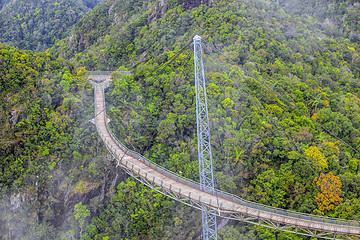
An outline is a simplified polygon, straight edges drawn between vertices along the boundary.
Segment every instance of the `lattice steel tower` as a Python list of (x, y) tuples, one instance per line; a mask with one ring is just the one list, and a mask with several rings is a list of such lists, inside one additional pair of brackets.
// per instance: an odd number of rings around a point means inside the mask
[[(201, 37), (197, 35), (194, 38), (194, 56), (195, 80), (196, 102), (197, 131), (198, 145), (199, 171), (201, 189), (210, 193), (214, 194), (214, 186), (213, 167), (212, 154), (210, 140), (210, 130), (208, 112), (207, 104), (206, 87), (203, 60)], [(210, 209), (203, 204), (202, 212), (203, 236), (205, 240), (212, 239), (217, 239), (217, 232), (216, 215), (210, 212)]]

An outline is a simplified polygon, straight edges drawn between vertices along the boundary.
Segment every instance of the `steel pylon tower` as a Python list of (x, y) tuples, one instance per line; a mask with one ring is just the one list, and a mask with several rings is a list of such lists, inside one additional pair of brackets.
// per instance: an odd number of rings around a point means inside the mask
[[(214, 194), (214, 188), (213, 165), (210, 138), (210, 130), (208, 113), (206, 91), (206, 86), (204, 70), (201, 37), (197, 35), (193, 38), (194, 42), (194, 58), (195, 80), (196, 102), (197, 131), (198, 147), (199, 168), (200, 182), (201, 189)], [(203, 238), (206, 240), (213, 239), (217, 239), (217, 230), (216, 215), (210, 212), (207, 206), (202, 205), (202, 212)]]

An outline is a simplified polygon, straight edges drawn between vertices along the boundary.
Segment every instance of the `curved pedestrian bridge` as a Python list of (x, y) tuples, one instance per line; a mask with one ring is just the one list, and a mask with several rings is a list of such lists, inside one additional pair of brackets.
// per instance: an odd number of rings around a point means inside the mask
[(218, 216), (225, 218), (238, 220), (293, 233), (327, 239), (360, 239), (360, 227), (358, 222), (324, 217), (295, 212), (267, 206), (248, 201), (228, 193), (217, 190), (211, 193), (200, 190), (200, 185), (196, 182), (178, 175), (157, 165), (139, 154), (125, 147), (111, 132), (108, 126), (108, 120), (106, 117), (104, 87), (108, 85), (107, 82), (94, 84), (95, 88), (95, 121), (96, 127), (106, 147), (112, 155), (117, 161), (118, 166), (122, 167), (125, 171), (138, 180), (148, 186), (169, 197), (198, 209), (205, 205), (208, 210)]

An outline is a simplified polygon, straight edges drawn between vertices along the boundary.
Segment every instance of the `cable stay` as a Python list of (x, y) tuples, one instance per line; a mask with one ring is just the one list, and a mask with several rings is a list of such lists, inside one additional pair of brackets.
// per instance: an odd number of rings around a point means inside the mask
[[(338, 196), (328, 185), (323, 179), (311, 166), (300, 153), (301, 152), (304, 154), (303, 150), (293, 139), (278, 123), (266, 110), (256, 98), (252, 96), (252, 95), (238, 79), (234, 77), (231, 73), (214, 55), (205, 44), (205, 48), (208, 52), (212, 58), (223, 70), (226, 74), (233, 82), (251, 102), (262, 114), (267, 120), (271, 125), (273, 125), (280, 136), (285, 139), (287, 143), (293, 151), (295, 151), (302, 160), (321, 181), (327, 188), (337, 199), (351, 215), (353, 219), (360, 223), (359, 219), (355, 216)], [(324, 173), (314, 162), (311, 158), (308, 158), (311, 162), (317, 169), (321, 173), (322, 173), (335, 189), (337, 189), (335, 185), (332, 180), (327, 177)], [(345, 193), (340, 193), (344, 198), (356, 212), (360, 214), (359, 210), (358, 210), (344, 194)], [(323, 125), (317, 123), (321, 126)]]
[[(166, 62), (159, 66), (145, 77), (144, 79), (150, 77), (152, 78), (148, 81), (151, 83), (152, 83), (156, 76), (157, 76), (164, 71), (164, 69), (174, 61), (180, 54), (184, 52), (184, 51), (192, 42), (193, 41), (189, 41), (184, 47), (171, 58)], [(139, 135), (142, 130), (149, 119), (151, 115), (150, 113), (145, 120), (140, 126), (140, 128), (137, 135)], [(121, 160), (125, 157), (128, 152), (128, 149), (126, 150), (121, 158)], [(97, 116), (103, 112), (105, 111), (106, 113), (106, 107), (97, 114), (95, 115)], [(156, 110), (157, 110), (160, 104), (160, 102), (157, 102), (157, 105), (153, 108)], [(128, 91), (124, 98), (124, 99), (128, 97), (129, 96), (131, 91)], [(162, 95), (162, 98), (164, 98), (165, 92), (165, 90)], [(173, 79), (175, 78), (177, 74), (177, 69), (175, 74)], [(138, 86), (139, 86), (139, 82), (135, 85)], [(157, 73), (158, 74), (154, 76), (155, 73)]]
[(205, 40), (204, 41), (205, 43), (209, 45), (217, 52), (222, 56), (229, 60), (230, 61), (235, 65), (240, 68), (243, 72), (248, 74), (249, 76), (260, 83), (287, 103), (300, 112), (310, 120), (320, 127), (326, 131), (332, 136), (343, 143), (344, 144), (349, 147), (355, 152), (359, 154), (360, 154), (360, 152), (339, 137), (321, 124), (316, 121), (307, 114), (300, 109), (295, 105), (282, 96), (282, 95), (274, 90), (265, 83), (257, 78), (250, 72), (236, 63), (213, 45)]
[[(106, 120), (106, 111), (104, 89), (95, 89), (95, 124), (98, 131), (107, 148), (117, 161), (117, 166), (121, 167), (134, 178), (164, 195), (198, 209), (204, 211), (204, 206), (211, 217), (215, 216), (215, 221), (211, 221), (208, 230), (216, 229), (216, 217), (221, 217), (243, 221), (298, 234), (329, 239), (339, 239), (338, 236), (348, 239), (360, 235), (359, 221), (346, 204), (346, 202), (359, 214), (358, 210), (342, 192), (345, 201), (340, 200), (339, 195), (332, 190), (331, 186), (337, 189), (335, 185), (312, 160), (304, 158), (304, 151), (285, 130), (251, 93), (214, 54), (213, 50), (236, 64), (208, 42), (203, 40), (206, 44), (202, 43), (203, 50), (208, 52), (211, 58), (222, 70), (242, 93), (268, 121), (279, 136), (283, 138), (290, 147), (338, 200), (355, 221), (349, 221), (341, 219), (334, 219), (275, 208), (248, 201), (228, 193), (222, 192), (216, 188), (217, 182), (213, 175), (213, 191), (207, 191), (202, 184), (183, 177), (166, 169), (147, 159), (140, 154), (126, 147), (111, 133)], [(190, 53), (187, 58), (183, 58), (181, 62), (163, 89), (161, 95), (145, 118), (138, 126), (133, 139), (139, 139), (143, 133), (144, 129), (149, 122), (159, 125), (166, 115), (160, 113), (160, 108), (163, 103), (167, 93), (166, 86), (185, 76), (186, 69), (191, 59)], [(167, 61), (159, 66), (145, 77), (146, 85), (154, 83), (155, 79), (191, 45), (193, 41), (191, 40)], [(226, 157), (220, 132), (217, 114), (215, 110), (211, 92), (207, 92), (206, 85), (204, 93), (210, 100), (222, 155), (224, 159), (225, 169), (229, 182), (231, 194), (233, 192), (232, 185), (230, 181), (229, 164)], [(355, 152), (359, 152), (306, 114), (289, 101), (239, 66), (243, 71), (266, 87), (282, 99), (314, 122), (347, 146), (352, 148)], [(157, 130), (147, 132), (148, 136), (153, 136), (147, 144), (148, 146), (152, 144)], [(210, 230), (208, 239), (216, 239), (214, 232)], [(124, 99), (131, 97), (132, 91), (125, 93)], [(147, 149), (145, 145), (140, 152), (144, 153)], [(140, 93), (146, 95), (142, 89)], [(139, 86), (139, 80), (135, 86)], [(328, 182), (323, 181), (326, 177)]]

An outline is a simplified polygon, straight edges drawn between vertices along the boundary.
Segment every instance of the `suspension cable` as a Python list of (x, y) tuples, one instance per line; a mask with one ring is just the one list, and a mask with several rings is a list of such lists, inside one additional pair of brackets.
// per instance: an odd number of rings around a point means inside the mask
[[(222, 63), (216, 60), (217, 58), (213, 55), (211, 51), (205, 47), (209, 52), (214, 61), (219, 65), (228, 76), (235, 84), (245, 95), (256, 107), (268, 121), (273, 125), (277, 131), (286, 141), (293, 151), (295, 151), (298, 155), (312, 171), (321, 181), (328, 189), (346, 209), (359, 224), (360, 222), (348, 208), (332, 190), (324, 181), (319, 175), (309, 164), (301, 155), (296, 149), (298, 149), (303, 152), (303, 150), (296, 143), (291, 136), (286, 133), (283, 129), (265, 109), (251, 94), (237, 79), (232, 76), (232, 75)], [(335, 185), (323, 172), (313, 161), (312, 159), (309, 159), (312, 163), (326, 178), (334, 187), (336, 189)], [(341, 194), (346, 200), (355, 210), (358, 214), (360, 212), (342, 192)], [(283, 133), (292, 141), (296, 148), (291, 144), (287, 138), (281, 133), (278, 128), (280, 128)], [(270, 121), (266, 114), (273, 120)], [(277, 124), (278, 127), (274, 126)], [(238, 86), (241, 85), (242, 87)]]
[[(186, 67), (188, 63), (191, 58), (190, 54), (187, 60), (185, 58), (182, 60), (182, 63), (180, 63), (180, 66), (183, 66), (183, 64), (185, 69), (185, 65)], [(179, 72), (177, 67), (174, 75), (171, 81), (169, 82), (175, 82), (176, 78)], [(151, 140), (148, 144), (151, 144), (152, 141), (154, 136), (157, 131), (153, 131), (152, 135), (152, 139)], [(159, 118), (161, 119), (159, 120), (157, 125), (161, 124), (159, 123), (167, 116), (163, 116)], [(161, 98), (164, 100), (165, 95), (165, 91), (164, 90)], [(160, 101), (159, 101), (157, 106), (153, 109), (158, 109), (159, 105), (160, 105)], [(183, 73), (183, 70), (180, 72)], [(139, 131), (138, 135), (140, 133)], [(145, 151), (144, 149), (143, 152)], [(186, 64), (185, 61), (186, 60)]]
[(229, 162), (227, 160), (223, 146), (223, 142), (222, 142), (220, 133), (219, 128), (219, 124), (218, 124), (216, 112), (214, 107), (212, 95), (210, 91), (209, 92), (208, 96), (210, 97), (210, 100), (212, 108), (214, 114), (214, 118), (217, 131), (217, 134), (219, 139), (221, 150), (223, 157), (223, 158), (225, 162), (225, 169), (228, 177), (228, 181), (230, 186), (231, 194), (233, 194), (233, 190), (231, 180), (230, 182), (229, 166)]
[[(193, 42), (189, 41), (181, 50), (166, 63), (162, 69), (163, 70), (164, 70), (166, 66), (167, 66), (177, 58), (186, 48), (187, 47)], [(142, 123), (138, 132), (138, 134), (140, 133), (149, 119), (151, 115), (152, 114), (149, 114), (143, 123)], [(158, 101), (154, 109), (157, 110), (161, 102), (162, 101)], [(124, 158), (128, 151), (128, 149), (126, 149), (126, 150), (120, 160), (121, 162), (123, 158)], [(174, 80), (175, 78), (178, 70), (176, 70), (176, 72), (173, 78)], [(166, 91), (163, 91), (162, 98), (164, 98), (165, 92)], [(148, 75), (148, 76), (152, 75), (155, 71), (152, 72), (152, 73)], [(185, 60), (184, 58), (182, 64), (183, 64)], [(160, 67), (156, 69), (156, 70), (160, 69)], [(153, 76), (151, 80), (155, 78)], [(148, 77), (144, 78), (145, 79)]]
[(293, 107), (304, 115), (317, 125), (324, 129), (326, 131), (331, 135), (344, 144), (349, 147), (355, 152), (359, 154), (360, 154), (360, 152), (350, 145), (324, 126), (316, 121), (307, 114), (285, 98), (279, 93), (274, 90), (265, 83), (257, 78), (250, 72), (246, 69), (240, 66), (218, 49), (212, 44), (204, 40), (204, 41), (208, 44), (221, 55), (230, 61), (237, 66), (244, 72), (246, 73), (251, 77), (260, 83), (279, 97)]

